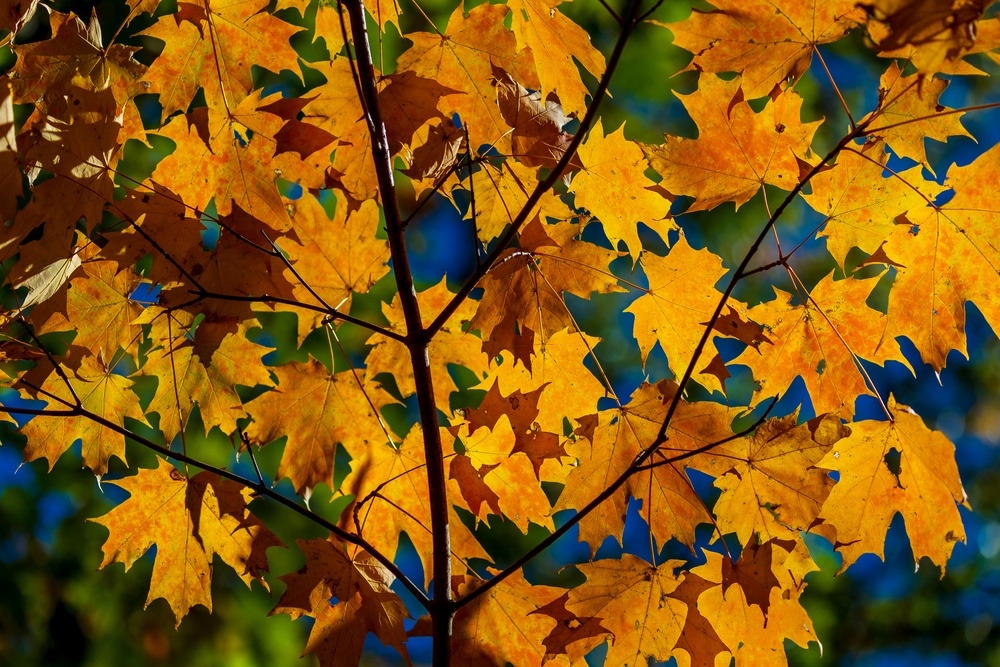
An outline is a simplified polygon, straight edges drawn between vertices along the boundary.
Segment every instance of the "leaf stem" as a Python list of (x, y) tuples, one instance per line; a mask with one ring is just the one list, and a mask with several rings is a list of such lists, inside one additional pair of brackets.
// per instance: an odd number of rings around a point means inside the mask
[(829, 80), (840, 103), (846, 114), (850, 124), (851, 129), (854, 130), (857, 125), (847, 103), (830, 70), (817, 45), (812, 45), (813, 50), (821, 64)]

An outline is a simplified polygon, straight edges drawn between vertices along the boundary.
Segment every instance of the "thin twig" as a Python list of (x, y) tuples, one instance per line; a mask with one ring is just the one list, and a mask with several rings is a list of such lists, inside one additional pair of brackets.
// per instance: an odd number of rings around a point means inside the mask
[(640, 23), (644, 21), (651, 15), (663, 4), (664, 0), (657, 0), (657, 2), (647, 11), (641, 15), (637, 18), (636, 23)]
[(913, 118), (888, 125), (874, 128), (869, 128), (862, 131), (857, 136), (862, 137), (867, 136), (913, 123), (939, 118), (944, 116), (965, 113), (971, 111), (991, 109), (1000, 107), (1000, 102), (993, 102), (984, 104), (946, 110), (941, 112)]
[(623, 25), (623, 21), (620, 15), (604, 0), (599, 0), (600, 3), (604, 8), (620, 26)]
[(844, 97), (824, 59), (817, 45), (812, 45), (813, 50), (821, 64), (848, 118), (850, 126), (852, 130), (856, 128), (856, 123)]
[(426, 331), (431, 335), (440, 330), (488, 272), (496, 263), (523, 226), (542, 197), (563, 175), (594, 122), (625, 47), (637, 24), (636, 15), (642, 0), (634, 0), (630, 5), (629, 14), (620, 34), (604, 73), (594, 93), (590, 104), (578, 130), (554, 169), (535, 188), (516, 217), (495, 247), (431, 324)]
[(708, 452), (715, 448), (751, 434), (764, 423), (780, 398), (775, 396), (762, 415), (750, 426), (734, 434), (692, 450), (687, 450), (675, 456), (666, 457), (661, 460), (639, 466), (636, 471), (644, 471), (675, 463)]
[(278, 303), (311, 311), (321, 313), (333, 320), (339, 320), (351, 323), (400, 342), (405, 342), (405, 337), (386, 328), (336, 310), (329, 310), (325, 308), (304, 303), (295, 300), (266, 295), (259, 296), (247, 295), (237, 295), (223, 294), (201, 290), (191, 290), (196, 298), (177, 307), (181, 308), (203, 299), (212, 299), (265, 304)]
[(240, 430), (239, 431), (240, 438), (247, 450), (254, 468), (259, 483), (262, 487), (264, 484), (264, 479), (252, 449), (252, 445), (249, 440), (249, 438), (244, 431)]
[(361, 537), (348, 532), (328, 520), (271, 489), (263, 483), (253, 481), (224, 468), (220, 468), (160, 445), (79, 406), (70, 410), (58, 411), (10, 407), (0, 405), (0, 411), (13, 414), (70, 417), (84, 417), (168, 458), (192, 465), (206, 471), (213, 473), (250, 489), (256, 494), (281, 504), (332, 533), (345, 542), (361, 547), (370, 554), (401, 582), (426, 610), (430, 605), (426, 595), (385, 555)]

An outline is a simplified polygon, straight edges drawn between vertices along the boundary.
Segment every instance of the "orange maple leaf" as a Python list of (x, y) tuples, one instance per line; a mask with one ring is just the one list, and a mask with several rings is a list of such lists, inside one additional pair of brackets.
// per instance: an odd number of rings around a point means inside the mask
[[(863, 421), (850, 424), (851, 435), (838, 442), (816, 465), (820, 468), (839, 471), (840, 478), (824, 503), (820, 518), (836, 529), (836, 547), (844, 556), (841, 572), (866, 552), (882, 556), (886, 532), (896, 513), (902, 514), (917, 564), (924, 555), (943, 569), (956, 542), (965, 542), (963, 523), (956, 504), (968, 507), (967, 496), (960, 480), (954, 457), (954, 445), (940, 432), (929, 430), (911, 408), (898, 404), (891, 394), (886, 405), (894, 417), (893, 421)], [(893, 452), (899, 458), (890, 468)]]
[(253, 494), (249, 489), (207, 471), (189, 478), (161, 458), (157, 469), (140, 469), (137, 475), (110, 482), (128, 492), (130, 497), (105, 515), (91, 520), (106, 527), (110, 533), (103, 547), (104, 557), (100, 568), (119, 561), (128, 569), (154, 545), (157, 549), (146, 606), (155, 599), (166, 598), (179, 625), (192, 606), (200, 604), (212, 610), (211, 585), (213, 556), (219, 556), (249, 587), (253, 579), (268, 587), (261, 573), (267, 570), (266, 549), (283, 544), (246, 508)]
[(747, 201), (766, 183), (790, 191), (799, 181), (800, 161), (809, 161), (812, 138), (821, 121), (803, 123), (800, 118), (802, 98), (793, 92), (784, 93), (756, 114), (744, 99), (751, 97), (742, 89), (739, 78), (727, 82), (711, 74), (700, 78), (698, 90), (688, 95), (678, 95), (700, 130), (697, 140), (666, 135), (664, 145), (643, 145), (650, 164), (663, 178), (659, 185), (673, 194), (695, 197), (688, 211), (708, 210), (732, 200), (738, 208)]
[[(322, 664), (356, 665), (361, 656), (365, 636), (371, 631), (386, 645), (391, 645), (405, 657), (407, 653), (404, 644), (407, 637), (402, 623), (409, 615), (403, 602), (390, 588), (395, 578), (367, 553), (356, 549), (352, 555), (341, 544), (328, 540), (295, 540), (306, 557), (306, 563), (300, 570), (279, 577), (288, 587), (270, 614), (285, 613), (296, 619), (304, 614), (316, 617), (305, 652), (317, 654)], [(331, 604), (331, 598), (336, 598), (336, 604)]]
[[(712, 73), (735, 72), (740, 74), (739, 82), (747, 99), (753, 99), (768, 95), (774, 96), (782, 90), (798, 81), (808, 68), (817, 45), (839, 40), (864, 19), (864, 14), (856, 5), (855, 0), (807, 0), (795, 3), (777, 3), (770, 0), (712, 0), (713, 11), (694, 10), (689, 18), (679, 23), (661, 24), (674, 34), (674, 44), (693, 53), (694, 57), (686, 69)], [(731, 97), (719, 99), (726, 104)]]

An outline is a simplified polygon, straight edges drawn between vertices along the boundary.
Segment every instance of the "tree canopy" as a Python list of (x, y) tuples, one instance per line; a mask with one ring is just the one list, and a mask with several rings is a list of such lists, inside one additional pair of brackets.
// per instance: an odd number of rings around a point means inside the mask
[[(369, 635), (409, 662), (411, 647), (430, 636), (434, 665), (581, 664), (786, 665), (786, 646), (820, 642), (802, 599), (820, 542), (836, 551), (842, 572), (868, 553), (882, 558), (890, 525), (901, 516), (914, 558), (944, 571), (954, 548), (968, 539), (960, 508), (970, 508), (951, 440), (895, 396), (883, 378), (890, 368), (944, 370), (966, 347), (968, 304), (996, 331), (1000, 322), (1000, 154), (996, 134), (970, 132), (968, 120), (1000, 105), (969, 92), (958, 105), (945, 100), (949, 83), (988, 77), (999, 61), (1000, 23), (985, 0), (715, 2), (689, 11), (652, 0), (564, 4), (559, 0), (451, 3), (440, 15), (416, 1), (137, 0), (93, 6), (9, 1), (0, 17), (7, 67), (0, 95), (0, 422), (25, 459), (53, 468), (72, 448), (116, 505), (93, 520), (105, 534), (100, 568), (152, 559), (147, 604), (165, 599), (178, 627), (195, 606), (213, 609), (212, 582), (223, 565), (247, 586), (273, 592), (271, 613), (313, 619), (304, 651), (325, 666), (359, 664)], [(681, 83), (651, 112), (611, 97), (640, 61)], [(857, 48), (880, 74), (859, 84), (844, 61)], [(576, 540), (583, 554), (562, 570), (538, 564)], [(622, 548), (638, 527), (649, 548)], [(936, 148), (964, 141), (961, 160)], [(503, 553), (501, 525), (518, 546)]]

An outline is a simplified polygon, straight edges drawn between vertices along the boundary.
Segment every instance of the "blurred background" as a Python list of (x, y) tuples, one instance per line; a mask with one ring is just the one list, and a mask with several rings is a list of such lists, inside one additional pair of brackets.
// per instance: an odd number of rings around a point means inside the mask
[[(120, 564), (98, 571), (106, 530), (84, 519), (103, 515), (126, 495), (80, 468), (79, 444), (47, 474), (44, 462), (21, 465), (22, 436), (3, 422), (0, 437), (0, 665), (46, 666), (266, 666), (314, 665), (314, 657), (300, 659), (309, 623), (267, 614), (274, 602), (260, 585), (248, 590), (226, 566), (216, 569), (213, 583), (214, 613), (196, 607), (177, 630), (165, 601), (156, 600), (143, 611), (153, 558), (153, 550), (126, 574)], [(885, 563), (868, 555), (838, 577), (839, 558), (822, 538), (810, 541), (810, 548), (822, 571), (808, 575), (809, 588), (802, 599), (824, 644), (803, 649), (788, 643), (789, 663), (802, 666), (1000, 666), (1000, 468), (997, 464), (1000, 431), (1000, 343), (980, 314), (968, 305), (969, 360), (954, 352), (939, 377), (904, 343), (916, 376), (899, 364), (867, 368), (883, 395), (891, 393), (956, 443), (959, 468), (974, 512), (962, 510), (969, 541), (957, 545), (945, 574), (928, 563), (917, 569), (899, 517), (888, 534)], [(626, 121), (626, 137), (649, 142), (662, 141), (662, 132), (692, 137), (698, 133), (673, 93), (690, 93), (697, 85), (696, 73), (676, 74), (691, 56), (671, 45), (670, 31), (650, 24), (637, 31), (618, 70), (602, 112), (607, 133)], [(595, 350), (620, 395), (629, 395), (646, 376), (652, 381), (672, 376), (658, 347), (641, 376), (638, 352), (624, 308), (638, 296), (635, 291), (585, 300), (567, 297), (581, 328), (604, 339)], [(454, 287), (475, 268), (467, 249), (472, 233), (461, 213), (443, 199), (432, 203), (407, 231), (418, 287), (429, 287), (446, 275)], [(733, 268), (767, 216), (761, 194), (735, 212), (732, 205), (677, 219), (692, 245), (711, 248)], [(889, 63), (873, 57), (859, 32), (821, 51), (855, 118), (875, 108), (879, 77)], [(804, 120), (826, 119), (813, 147), (820, 155), (833, 146), (848, 123), (829, 80), (815, 63), (795, 89), (805, 98)], [(927, 141), (927, 151), (940, 181), (952, 164), (963, 165), (1000, 139), (1000, 115), (995, 110), (964, 115), (963, 124), (978, 140)], [(325, 353), (326, 342), (313, 335), (299, 346), (290, 315), (262, 316), (258, 341), (276, 349), (264, 360), (273, 364)], [(572, 532), (527, 570), (534, 583), (573, 583), (575, 571), (559, 567), (587, 558)], [(525, 536), (503, 521), (492, 521), (479, 532), (500, 567), (546, 534), (534, 525)], [(617, 28), (597, 0), (578, 0), (559, 8), (589, 31), (597, 47), (609, 54)], [(958, 107), (1000, 100), (1000, 88), (985, 77), (956, 77), (941, 99), (944, 105)], [(247, 461), (234, 461), (231, 442), (217, 430), (207, 434), (196, 416), (188, 426), (187, 443), (197, 442), (210, 460), (253, 474)], [(124, 2), (58, 0), (49, 6), (88, 17), (94, 9), (109, 37), (127, 16)], [(319, 537), (321, 532), (297, 516), (259, 501), (253, 507), (289, 545), (295, 537)], [(324, 43), (312, 30), (315, 2), (305, 14), (283, 9), (281, 17), (308, 30), (292, 40), (307, 63), (328, 57)], [(810, 286), (836, 267), (820, 242), (807, 241), (794, 266)], [(778, 226), (785, 244), (808, 239), (822, 219), (798, 202)], [(294, 549), (271, 549), (271, 593), (276, 601), (284, 587), (277, 577), (302, 566), (302, 556)], [(378, 319), (395, 286), (385, 279), (370, 294), (354, 301), (351, 314)], [(123, 170), (144, 177), (162, 156), (154, 139), (153, 150), (126, 144)], [(144, 47), (138, 58), (147, 62), (159, 51), (156, 42), (134, 35), (153, 21), (145, 15), (123, 29), (117, 41)], [(633, 510), (627, 526), (624, 550), (648, 556), (646, 527)], [(258, 85), (300, 93), (300, 73), (256, 71)], [(385, 36), (372, 35), (388, 72), (405, 43), (391, 27)], [(749, 373), (734, 367), (727, 400), (734, 405), (745, 403), (750, 393)], [(779, 401), (775, 414), (789, 413), (801, 404), (803, 419), (813, 415), (808, 399), (798, 385)], [(334, 519), (345, 500), (320, 487), (311, 501), (312, 508)], [(363, 359), (366, 334), (346, 324), (338, 331), (348, 350)], [(443, 0), (426, 0), (419, 4), (442, 31), (452, 8)], [(400, 659), (371, 638), (364, 665), (397, 664)], [(762, 283), (746, 282), (735, 295), (752, 305), (771, 296)], [(653, 17), (662, 22), (682, 20), (691, 6), (667, 1)], [(423, 17), (402, 0), (404, 31), (429, 29)], [(47, 38), (47, 23), (39, 18), (18, 38), (21, 42)], [(405, 538), (397, 558), (402, 568), (421, 578)], [(145, 449), (129, 446), (130, 465), (151, 467), (155, 462)], [(264, 448), (258, 458), (264, 470), (275, 470), (281, 447)], [(482, 393), (468, 388), (452, 401), (474, 405)], [(415, 662), (427, 657), (427, 643), (417, 639), (411, 646)], [(623, 263), (619, 274), (643, 285), (644, 277)], [(996, 76), (998, 67), (983, 56), (973, 64)], [(14, 62), (9, 48), (0, 49), (0, 72)], [(860, 402), (858, 419), (874, 417), (873, 406)], [(651, 234), (644, 237), (653, 253), (666, 251)], [(609, 541), (598, 555), (612, 557), (621, 549)], [(415, 406), (409, 404), (391, 419), (410, 419)], [(476, 379), (454, 372), (463, 387), (472, 387)], [(592, 667), (602, 664), (600, 648), (587, 658)], [(704, 480), (696, 480), (711, 503), (712, 487)], [(759, 263), (775, 258), (773, 247), (765, 249)], [(106, 479), (126, 474), (121, 463)], [(172, 10), (171, 0), (164, 1), (157, 14)], [(892, 168), (914, 164), (893, 158)], [(784, 195), (773, 189), (772, 203)], [(153, 110), (155, 99), (141, 101)]]

